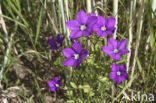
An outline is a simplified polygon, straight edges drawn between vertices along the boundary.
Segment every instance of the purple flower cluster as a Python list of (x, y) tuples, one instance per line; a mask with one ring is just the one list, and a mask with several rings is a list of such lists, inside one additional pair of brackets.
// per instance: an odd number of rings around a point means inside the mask
[(78, 38), (82, 36), (90, 36), (93, 30), (93, 27), (97, 21), (97, 17), (96, 16), (92, 16), (88, 15), (82, 10), (80, 10), (77, 15), (77, 16), (76, 20), (71, 20), (67, 22), (66, 21), (66, 26), (71, 30), (70, 37), (71, 38)]
[[(125, 39), (123, 39), (119, 42), (118, 42), (114, 39), (111, 37), (107, 39), (109, 40), (108, 41), (107, 46), (105, 46), (102, 48), (103, 52), (109, 55), (110, 55), (110, 57), (114, 60), (120, 60), (121, 56), (125, 54), (129, 53), (129, 50), (125, 49), (127, 44), (127, 40)], [(126, 66), (124, 65), (119, 66), (116, 64), (112, 64), (112, 70), (110, 74), (110, 78), (115, 81), (116, 84), (118, 84), (122, 82), (124, 80), (128, 80), (128, 75), (126, 71)]]
[(62, 83), (60, 79), (58, 78), (60, 77), (54, 77), (54, 79), (50, 81), (48, 81), (49, 87), (50, 87), (50, 91), (54, 92), (58, 91), (60, 86), (62, 86)]
[(92, 33), (92, 31), (95, 31), (99, 37), (108, 36), (106, 35), (113, 34), (115, 30), (115, 18), (111, 18), (113, 17), (107, 19), (106, 21), (105, 18), (100, 15), (97, 16), (93, 13), (92, 13), (89, 15), (88, 15), (82, 10), (80, 10), (77, 15), (77, 16), (76, 20), (71, 20), (67, 22), (66, 21), (66, 25), (71, 31), (70, 38), (78, 38), (82, 36), (90, 36)]
[(56, 50), (60, 47), (62, 47), (62, 43), (64, 39), (65, 38), (60, 35), (62, 34), (58, 34), (57, 39), (51, 38), (48, 39), (48, 44), (50, 45), (50, 49), (55, 50)]
[[(82, 36), (89, 36), (95, 31), (98, 37), (103, 37), (114, 33), (115, 29), (116, 29), (115, 26), (116, 21), (115, 18), (111, 17), (106, 19), (100, 15), (96, 16), (93, 12), (89, 15), (88, 15), (82, 10), (80, 10), (77, 15), (76, 18), (76, 20), (71, 20), (66, 22), (66, 26), (71, 30), (70, 37), (70, 39), (74, 39), (79, 38)], [(84, 49), (83, 50), (79, 41), (77, 41), (73, 43), (71, 48), (64, 48), (62, 51), (63, 55), (67, 58), (66, 59), (63, 63), (64, 66), (72, 66), (75, 68), (77, 68), (80, 64), (82, 61), (82, 60), (86, 58), (88, 54), (88, 51)], [(123, 55), (128, 53), (130, 52), (126, 49), (127, 41), (126, 39), (123, 39), (120, 41), (119, 42), (111, 37), (109, 37), (108, 40), (107, 46), (104, 46), (102, 49), (103, 52), (109, 55), (114, 60), (120, 60), (122, 56)], [(117, 66), (119, 65), (113, 63), (112, 65), (112, 69), (110, 74), (110, 78), (117, 84), (121, 83), (124, 80), (128, 80), (128, 75), (126, 71), (126, 66), (124, 65)], [(64, 37), (63, 37), (59, 34), (57, 37), (57, 39), (52, 38), (48, 39), (48, 43), (50, 44), (50, 49), (55, 50), (62, 46), (62, 43), (64, 39)], [(62, 86), (62, 83), (58, 77), (55, 77), (54, 80), (48, 82), (49, 86), (50, 86), (50, 90), (54, 92), (57, 91), (59, 86)]]

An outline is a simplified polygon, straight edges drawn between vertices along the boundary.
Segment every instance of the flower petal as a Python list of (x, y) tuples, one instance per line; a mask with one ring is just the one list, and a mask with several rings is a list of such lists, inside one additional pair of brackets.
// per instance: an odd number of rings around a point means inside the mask
[(60, 87), (62, 86), (62, 82), (61, 81), (58, 83)]
[(109, 37), (108, 40), (108, 46), (113, 50), (117, 48), (117, 41), (111, 37)]
[(91, 34), (92, 33), (88, 31), (90, 30), (84, 30), (86, 31), (82, 31), (82, 35), (85, 36), (90, 36)]
[(49, 49), (56, 50), (58, 49), (56, 42), (55, 44), (52, 44)]
[(53, 79), (55, 83), (58, 83), (60, 81), (59, 77), (54, 77), (54, 79)]
[(121, 49), (123, 50), (119, 50), (119, 54), (122, 55), (129, 53), (129, 50), (125, 49)]
[(126, 66), (123, 64), (119, 66), (119, 70), (125, 72), (126, 72)]
[(64, 66), (73, 66), (73, 64), (74, 64), (76, 60), (73, 58), (67, 58), (63, 63)]
[(77, 15), (77, 19), (79, 23), (84, 24), (86, 24), (88, 17), (88, 15), (82, 10), (80, 10)]
[(106, 46), (105, 45), (102, 49), (104, 53), (108, 54), (109, 55), (113, 53), (113, 52), (110, 47)]
[(103, 37), (103, 35), (102, 31), (98, 31), (96, 32), (98, 36), (99, 37)]
[(93, 28), (93, 30), (97, 32), (102, 30), (100, 29), (101, 27), (101, 25), (99, 24), (95, 24)]
[(80, 64), (82, 60), (81, 59), (77, 59), (79, 60), (76, 60), (73, 66), (75, 67), (73, 68), (77, 68)]
[(57, 87), (56, 86), (52, 86), (51, 88), (50, 86), (50, 91), (55, 92), (57, 91)]
[(52, 38), (49, 38), (48, 41), (49, 46), (50, 44), (50, 48), (48, 48), (54, 50), (58, 49), (57, 44), (57, 40)]
[(66, 26), (71, 30), (79, 30), (80, 24), (77, 20), (71, 20), (66, 22)]
[(121, 76), (117, 76), (117, 78), (115, 80), (115, 84), (119, 84), (123, 81), (122, 80)]
[(107, 29), (106, 32), (108, 34), (113, 34), (114, 33), (116, 28), (114, 27), (110, 28), (112, 29)]
[(89, 28), (93, 28), (93, 27), (96, 23), (98, 19), (97, 18), (96, 16), (91, 16), (89, 17), (88, 18), (86, 24), (87, 24)]
[(121, 56), (119, 55), (121, 54), (113, 53), (110, 55), (113, 60), (120, 60)]
[(121, 72), (121, 76), (122, 80), (128, 80), (128, 76), (127, 72)]
[(116, 79), (117, 75), (116, 72), (112, 72), (110, 73), (110, 77), (112, 80)]
[(57, 37), (57, 42), (61, 44), (62, 44), (62, 43), (64, 39), (65, 38), (61, 36), (61, 35), (60, 33)]
[(84, 49), (82, 50), (81, 50), (80, 54), (80, 58), (83, 59), (87, 57), (88, 51)]
[(62, 51), (64, 55), (64, 56), (68, 58), (73, 56), (75, 53), (71, 48), (66, 48), (62, 50)]
[(106, 24), (106, 28), (111, 28), (115, 26), (115, 22), (116, 22), (115, 18), (110, 17), (110, 18), (107, 19)]
[(56, 42), (57, 42), (57, 40), (52, 38), (49, 38), (48, 40), (48, 44), (50, 44), (50, 45)]
[(96, 16), (95, 13), (92, 12), (89, 16)]
[(104, 26), (105, 26), (105, 22), (106, 22), (105, 18), (100, 15), (98, 15), (98, 22), (96, 23), (99, 23)]
[(126, 39), (122, 39), (119, 43), (118, 41), (118, 48), (119, 50), (124, 49), (125, 49), (127, 44), (127, 40)]
[(102, 32), (101, 37), (107, 36), (107, 34), (104, 30), (104, 32)]
[(114, 72), (115, 72), (119, 71), (119, 66), (118, 65), (113, 63), (112, 66), (111, 71)]
[(55, 85), (55, 82), (53, 81), (48, 81), (49, 88), (50, 87), (51, 87)]
[(70, 38), (73, 39), (74, 38), (78, 38), (82, 36), (83, 32), (84, 31), (72, 31), (70, 34)]
[(75, 52), (79, 54), (81, 51), (81, 43), (80, 45), (79, 41), (77, 41), (73, 43), (72, 48)]

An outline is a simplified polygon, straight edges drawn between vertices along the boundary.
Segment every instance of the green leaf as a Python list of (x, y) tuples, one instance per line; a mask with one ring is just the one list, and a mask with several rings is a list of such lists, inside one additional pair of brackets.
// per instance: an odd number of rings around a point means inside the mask
[(138, 56), (136, 59), (137, 63), (140, 73), (142, 73), (142, 67), (138, 58)]
[(106, 77), (100, 76), (99, 75), (98, 80), (102, 82), (105, 82), (109, 79)]
[(83, 89), (85, 93), (89, 93), (91, 90), (90, 86), (87, 84), (83, 86)]
[(75, 83), (71, 82), (70, 81), (70, 85), (75, 89), (77, 89), (78, 88)]
[(139, 71), (143, 79), (144, 79), (144, 77), (142, 71), (143, 71), (139, 58), (137, 56), (136, 60)]
[(67, 103), (75, 103), (74, 100), (68, 100)]
[(95, 95), (95, 93), (91, 91), (89, 94), (89, 97), (91, 97)]
[(37, 43), (37, 41), (40, 33), (40, 29), (42, 21), (43, 8), (44, 7), (41, 7), (40, 12), (40, 14), (37, 27), (36, 35), (35, 42), (35, 46)]

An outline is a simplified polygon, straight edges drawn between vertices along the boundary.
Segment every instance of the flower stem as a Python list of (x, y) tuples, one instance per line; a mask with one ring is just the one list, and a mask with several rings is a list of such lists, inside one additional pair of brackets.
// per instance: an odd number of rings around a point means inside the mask
[(57, 103), (57, 96), (56, 91), (54, 95), (55, 95), (55, 103)]

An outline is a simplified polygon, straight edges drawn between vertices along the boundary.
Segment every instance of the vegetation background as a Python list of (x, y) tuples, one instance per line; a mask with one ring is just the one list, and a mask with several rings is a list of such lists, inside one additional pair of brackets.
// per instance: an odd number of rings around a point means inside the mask
[[(122, 100), (123, 92), (125, 91), (130, 97), (131, 95), (130, 91), (134, 91), (136, 93), (140, 91), (143, 94), (148, 94), (150, 93), (155, 95), (155, 102), (156, 100), (156, 28), (156, 0), (0, 0), (0, 73), (0, 103), (63, 103), (65, 102), (70, 103), (107, 103), (111, 102), (120, 103), (122, 101), (125, 103), (132, 103), (132, 101), (126, 100)], [(69, 39), (70, 32), (65, 25), (65, 22), (76, 18), (76, 14), (82, 9), (88, 13), (94, 12), (96, 14), (100, 14), (106, 18), (113, 16), (116, 18), (117, 22), (116, 26), (117, 30), (112, 36), (118, 40), (120, 40), (124, 38), (128, 40), (127, 48), (131, 51), (129, 54), (125, 56), (122, 60), (117, 62), (118, 64), (122, 63), (126, 64), (129, 76), (129, 81), (124, 82), (119, 85), (115, 85), (112, 80), (109, 79), (109, 75), (111, 67), (112, 60), (110, 60), (108, 56), (102, 53), (101, 47), (106, 45), (107, 37), (98, 39), (95, 35), (92, 41), (86, 38), (78, 39), (84, 44), (90, 42), (90, 45), (85, 45), (86, 49), (90, 50), (91, 54), (80, 68), (74, 70), (69, 67), (63, 67), (62, 62), (64, 58), (61, 52), (62, 48), (66, 48), (72, 45)], [(64, 46), (55, 52), (48, 49), (49, 47), (47, 40), (51, 37), (56, 37), (59, 32), (65, 37)], [(63, 85), (59, 92), (55, 93), (50, 92), (47, 82), (48, 80), (52, 80), (55, 75), (59, 76), (62, 79)], [(141, 103), (146, 102), (143, 99)]]

